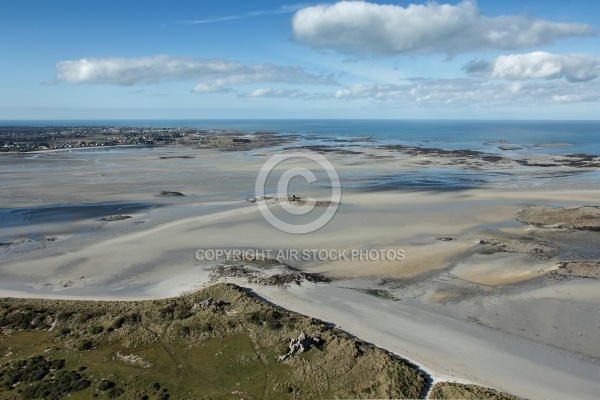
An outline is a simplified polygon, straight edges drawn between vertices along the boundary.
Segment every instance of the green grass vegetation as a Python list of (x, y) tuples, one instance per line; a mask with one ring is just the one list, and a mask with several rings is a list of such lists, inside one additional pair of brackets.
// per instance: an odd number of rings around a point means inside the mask
[[(402, 359), (353, 338), (316, 320), (264, 303), (232, 284), (218, 284), (197, 292), (170, 299), (147, 301), (118, 302), (0, 299), (0, 399), (114, 399), (198, 399), (257, 398), (280, 399), (323, 398), (419, 398), (425, 386), (425, 379), (415, 367)], [(299, 336), (300, 332), (323, 339), (323, 343), (281, 364), (276, 357), (285, 353), (290, 339)], [(212, 306), (200, 307), (200, 303), (210, 298), (216, 300)]]
[(476, 385), (468, 384), (464, 384), (453, 382), (442, 382), (435, 384), (429, 396), (430, 399), (454, 399), (477, 400), (481, 399), (492, 400), (524, 400), (515, 396), (514, 396), (488, 388)]
[[(425, 378), (415, 366), (389, 353), (329, 327), (322, 322), (263, 302), (249, 295), (235, 284), (217, 284), (200, 291), (165, 300), (118, 302), (15, 299), (0, 299), (0, 399), (133, 399), (137, 400), (202, 399), (406, 398), (420, 398), (426, 385)], [(285, 353), (290, 340), (302, 332), (321, 339), (320, 344), (281, 363), (276, 358)], [(468, 398), (513, 399), (486, 388), (470, 387), (464, 390), (451, 386), (451, 397)], [(436, 393), (444, 395), (448, 389), (439, 389)], [(464, 397), (473, 393), (477, 397)]]

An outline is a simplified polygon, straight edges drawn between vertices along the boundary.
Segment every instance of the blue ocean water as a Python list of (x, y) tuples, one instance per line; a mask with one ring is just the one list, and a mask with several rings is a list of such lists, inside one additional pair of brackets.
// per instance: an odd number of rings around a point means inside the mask
[[(184, 127), (211, 130), (229, 129), (250, 132), (266, 131), (283, 134), (293, 133), (306, 137), (310, 143), (320, 143), (319, 139), (352, 139), (369, 137), (377, 141), (377, 144), (399, 144), (450, 149), (462, 149), (479, 150), (492, 153), (515, 154), (565, 154), (582, 153), (600, 155), (600, 121), (496, 121), (468, 120), (306, 120), (301, 120), (66, 120), (0, 121), (0, 126), (113, 126)], [(505, 150), (516, 147), (520, 149)]]
[[(600, 121), (509, 121), (407, 120), (69, 120), (0, 121), (0, 126), (116, 126), (193, 128), (204, 130), (233, 130), (245, 132), (271, 132), (284, 135), (294, 134), (300, 139), (298, 144), (286, 144), (281, 147), (309, 145), (346, 146), (374, 146), (393, 144), (455, 150), (462, 149), (475, 150), (518, 158), (522, 154), (585, 154), (600, 155)], [(342, 170), (341, 177), (344, 189), (361, 190), (440, 190), (482, 187), (522, 188), (530, 190), (558, 187), (565, 189), (581, 189), (600, 188), (600, 171), (566, 168), (549, 172), (545, 168), (519, 167), (509, 170), (497, 169), (466, 169), (458, 165), (454, 167), (436, 168), (428, 166), (400, 172), (388, 171), (383, 175), (378, 171), (366, 170), (360, 173), (348, 174)], [(137, 147), (72, 150), (76, 154), (81, 152), (81, 157), (95, 157), (104, 158), (108, 153), (126, 157), (128, 152), (151, 151), (153, 148)]]

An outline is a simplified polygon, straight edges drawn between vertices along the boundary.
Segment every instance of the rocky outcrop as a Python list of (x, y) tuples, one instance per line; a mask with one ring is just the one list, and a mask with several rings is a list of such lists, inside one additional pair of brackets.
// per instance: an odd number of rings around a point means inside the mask
[(183, 193), (171, 191), (161, 191), (159, 194), (159, 196), (164, 197), (180, 197), (185, 196)]
[(126, 215), (115, 215), (111, 216), (107, 216), (100, 218), (100, 220), (105, 221), (111, 222), (114, 221), (119, 221), (127, 219), (132, 218), (132, 216)]
[(328, 207), (332, 205), (337, 205), (338, 203), (330, 201), (314, 200), (316, 199), (304, 198), (299, 196), (293, 195), (291, 196), (281, 196), (277, 197), (271, 196), (262, 196), (255, 198), (250, 198), (246, 200), (251, 203), (255, 203), (258, 201), (264, 201), (269, 205), (273, 204), (288, 203), (298, 206), (321, 207)]
[(300, 271), (283, 263), (274, 264), (268, 263), (269, 266), (274, 265), (280, 269), (280, 273), (264, 273), (264, 268), (256, 269), (256, 262), (251, 262), (247, 265), (242, 264), (230, 265), (222, 265), (212, 268), (211, 277), (211, 281), (215, 282), (222, 278), (246, 278), (249, 283), (271, 286), (283, 286), (294, 283), (300, 285), (306, 281), (313, 283), (330, 283), (331, 279), (323, 275), (316, 273), (309, 273)]
[(222, 308), (225, 304), (223, 301), (219, 300), (214, 300), (213, 298), (209, 298), (196, 303), (195, 303), (192, 308), (193, 310), (212, 307), (213, 308)]
[(150, 368), (154, 365), (152, 363), (135, 354), (123, 354), (118, 350), (113, 357), (113, 360), (118, 360), (126, 363), (131, 365), (143, 368)]
[(288, 352), (284, 355), (278, 357), (278, 362), (283, 362), (295, 355), (303, 353), (309, 350), (312, 344), (318, 345), (321, 343), (321, 339), (317, 337), (312, 337), (308, 336), (305, 332), (301, 332), (297, 338), (292, 338), (288, 347)]

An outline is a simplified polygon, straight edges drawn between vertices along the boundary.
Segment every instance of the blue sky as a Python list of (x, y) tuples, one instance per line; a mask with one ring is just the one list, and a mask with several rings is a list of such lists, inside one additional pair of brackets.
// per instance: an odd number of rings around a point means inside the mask
[(205, 119), (240, 118), (359, 118), (598, 119), (600, 105), (600, 2), (579, 0), (481, 1), (394, 1), (288, 2), (263, 0), (251, 1), (145, 1), (1, 0), (0, 5), (0, 119), (88, 119), (189, 118)]

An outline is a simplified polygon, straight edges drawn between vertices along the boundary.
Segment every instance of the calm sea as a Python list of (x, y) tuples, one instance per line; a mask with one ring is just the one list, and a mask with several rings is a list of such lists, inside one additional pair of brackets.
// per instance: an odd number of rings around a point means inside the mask
[[(413, 145), (451, 149), (470, 149), (496, 153), (563, 154), (582, 153), (600, 155), (600, 121), (487, 121), (433, 120), (46, 120), (34, 121), (0, 121), (1, 126), (114, 126), (183, 127), (213, 130), (227, 129), (251, 132), (266, 131), (284, 134), (292, 133), (302, 135), (311, 143), (319, 143), (319, 138), (336, 139), (359, 138), (369, 137), (377, 140), (378, 144), (384, 143)], [(522, 147), (514, 150), (503, 150), (499, 147), (509, 148)]]

